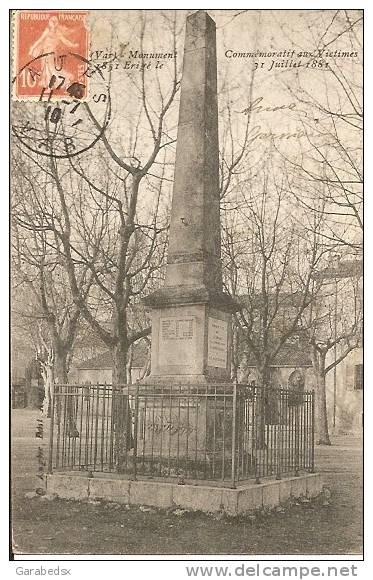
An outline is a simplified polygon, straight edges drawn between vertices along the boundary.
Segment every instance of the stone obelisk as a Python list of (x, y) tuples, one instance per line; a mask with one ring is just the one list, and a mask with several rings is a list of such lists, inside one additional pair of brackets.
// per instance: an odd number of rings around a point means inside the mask
[(201, 384), (205, 383), (230, 381), (231, 312), (235, 310), (235, 303), (222, 289), (219, 181), (216, 33), (215, 23), (205, 11), (199, 11), (187, 17), (176, 154), (176, 159), (165, 286), (143, 300), (145, 305), (150, 308), (152, 321), (152, 342), (151, 375), (146, 382)]

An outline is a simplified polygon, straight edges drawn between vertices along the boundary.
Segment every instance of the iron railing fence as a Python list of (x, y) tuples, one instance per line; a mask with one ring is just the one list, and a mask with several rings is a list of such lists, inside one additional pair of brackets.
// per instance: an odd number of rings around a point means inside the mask
[(309, 391), (296, 392), (283, 389), (245, 385), (182, 385), (171, 387), (156, 385), (136, 385), (117, 387), (105, 384), (56, 385), (53, 395), (49, 453), (49, 470), (75, 470), (125, 473), (134, 478), (141, 477), (177, 478), (179, 482), (184, 480), (214, 480), (233, 487), (240, 481), (255, 478), (258, 482), (262, 477), (295, 474), (302, 470), (314, 471), (314, 393)]

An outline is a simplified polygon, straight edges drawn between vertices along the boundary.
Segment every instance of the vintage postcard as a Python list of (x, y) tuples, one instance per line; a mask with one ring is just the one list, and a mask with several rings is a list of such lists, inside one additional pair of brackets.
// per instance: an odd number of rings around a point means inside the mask
[[(363, 558), (363, 497), (362, 468), (364, 376), (363, 369), (362, 239), (363, 235), (363, 11), (358, 9), (58, 10), (12, 10), (11, 15), (11, 383), (12, 465), (11, 558), (57, 555), (223, 557), (328, 557)], [(225, 575), (258, 575), (259, 567), (248, 573), (232, 566)], [(188, 576), (215, 575), (199, 567), (185, 570)], [(352, 564), (346, 574), (336, 561), (334, 575), (355, 575)], [(272, 575), (283, 575), (278, 561)]]

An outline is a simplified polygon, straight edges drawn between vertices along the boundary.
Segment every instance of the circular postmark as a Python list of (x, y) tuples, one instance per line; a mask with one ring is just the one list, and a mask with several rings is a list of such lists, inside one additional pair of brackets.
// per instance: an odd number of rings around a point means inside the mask
[[(111, 103), (109, 87), (101, 69), (86, 58), (72, 52), (61, 54), (50, 52), (35, 57), (19, 70), (13, 80), (14, 85), (27, 76), (28, 82), (33, 84), (34, 99), (15, 103), (12, 114), (12, 133), (24, 147), (37, 154), (57, 158), (67, 158), (82, 154), (96, 144), (102, 137), (110, 121), (111, 115)], [(79, 79), (70, 73), (71, 70), (80, 70)], [(92, 96), (88, 99), (88, 79), (90, 83), (90, 91)]]

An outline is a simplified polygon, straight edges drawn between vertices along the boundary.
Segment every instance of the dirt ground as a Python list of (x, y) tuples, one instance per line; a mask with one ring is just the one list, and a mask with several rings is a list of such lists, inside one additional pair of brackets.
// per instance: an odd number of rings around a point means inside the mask
[(362, 443), (360, 439), (348, 437), (333, 438), (333, 447), (317, 447), (317, 469), (323, 473), (325, 485), (332, 491), (329, 505), (323, 505), (321, 501), (313, 503), (294, 505), (282, 513), (278, 512), (253, 518), (215, 518), (199, 513), (182, 513), (139, 507), (128, 508), (115, 504), (87, 503), (63, 500), (27, 499), (24, 494), (35, 489), (38, 464), (36, 456), (40, 440), (35, 438), (36, 412), (27, 410), (14, 410), (12, 424), (12, 523), (14, 552), (20, 554), (173, 554), (220, 554), (263, 555), (362, 554)]

